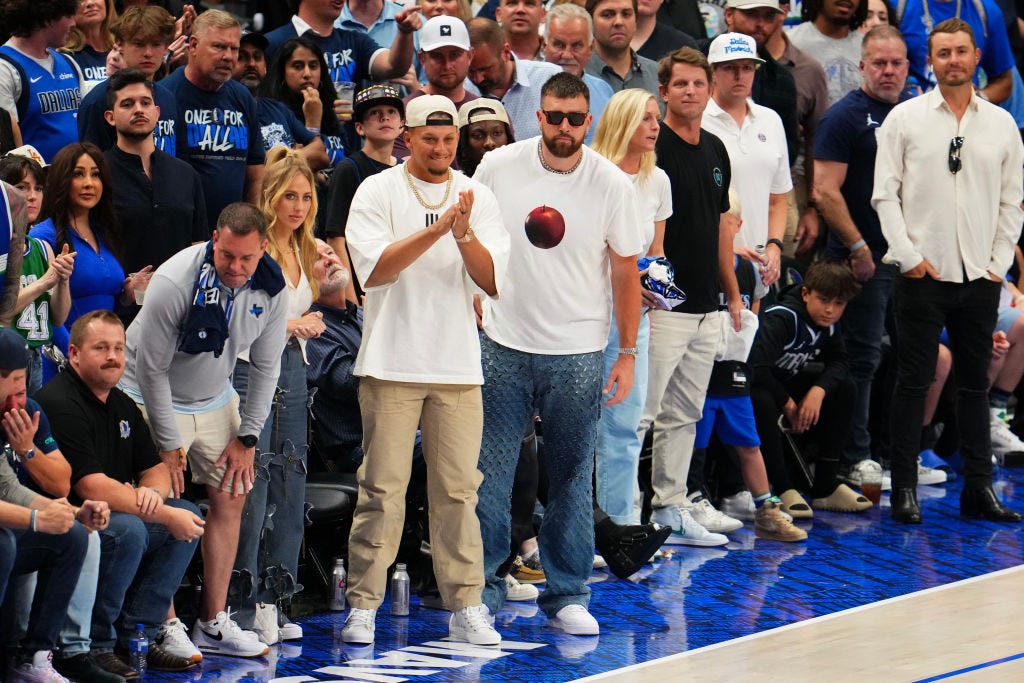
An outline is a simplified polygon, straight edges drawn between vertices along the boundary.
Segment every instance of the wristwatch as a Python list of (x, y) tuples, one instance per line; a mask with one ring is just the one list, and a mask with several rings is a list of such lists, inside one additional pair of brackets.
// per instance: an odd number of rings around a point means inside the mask
[(626, 355), (636, 357), (639, 351), (638, 347), (620, 347), (618, 350), (618, 355)]
[(453, 232), (453, 236), (456, 242), (462, 244), (470, 242), (474, 239), (472, 228), (468, 228), (465, 234), (461, 237), (455, 237)]
[(236, 438), (247, 448), (254, 448), (258, 441), (258, 436), (254, 435), (238, 435)]
[(14, 450), (15, 455), (23, 461), (31, 460), (36, 454), (34, 448), (29, 448), (25, 453), (19, 454)]

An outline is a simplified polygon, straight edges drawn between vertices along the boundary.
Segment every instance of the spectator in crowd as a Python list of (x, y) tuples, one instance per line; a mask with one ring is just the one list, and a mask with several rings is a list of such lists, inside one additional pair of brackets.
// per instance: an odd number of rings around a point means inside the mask
[[(66, 579), (79, 576), (88, 545), (87, 531), (106, 529), (111, 512), (105, 502), (84, 501), (81, 507), (73, 507), (65, 498), (51, 499), (37, 493), (21, 484), (4, 457), (0, 461), (0, 599), (5, 592), (10, 577), (38, 571), (37, 595), (26, 634), (17, 646), (6, 674), (8, 683), (33, 683), (40, 680), (64, 680), (51, 666), (51, 652), (56, 645), (76, 583)], [(13, 331), (0, 328), (0, 394), (6, 404), (7, 396), (24, 391), (25, 373), (30, 357), (26, 342)], [(15, 449), (25, 456), (33, 447), (23, 448), (22, 440), (33, 443), (38, 418), (29, 419), (23, 409), (17, 417), (11, 418), (12, 410), (6, 413), (4, 426), (9, 438), (15, 419), (18, 424)]]
[(656, 62), (641, 56), (631, 47), (637, 28), (637, 0), (586, 0), (586, 11), (592, 15), (594, 34), (594, 50), (586, 65), (585, 70), (603, 80), (616, 92), (628, 88), (641, 88), (657, 96), (658, 92), (658, 71)]
[(789, 39), (800, 49), (815, 56), (824, 68), (829, 91), (829, 107), (849, 92), (858, 88), (861, 81), (859, 70), (861, 34), (856, 30), (866, 18), (868, 0), (804, 0), (801, 4), (801, 16), (804, 22), (789, 30)]
[(110, 25), (118, 19), (113, 0), (80, 0), (74, 19), (75, 22), (63, 47), (62, 51), (72, 56), (82, 72), (85, 91), (107, 78), (106, 67), (107, 54), (114, 46), (114, 37), (110, 30)]
[[(318, 293), (318, 284), (312, 277), (317, 254), (313, 233), (317, 207), (314, 175), (300, 154), (279, 145), (269, 153), (261, 197), (261, 209), (268, 222), (268, 253), (281, 268), (286, 284), (287, 343), (283, 352), (275, 397), (257, 443), (255, 486), (248, 494), (243, 512), (236, 568), (248, 570), (258, 585), (263, 585), (273, 567), (281, 567), (297, 580), (299, 551), (305, 524), (305, 488), (307, 465), (307, 403), (305, 349), (307, 341), (323, 332), (322, 314), (308, 310)], [(243, 352), (235, 368), (233, 382), (241, 400), (246, 400), (250, 375), (249, 353)], [(283, 618), (280, 640), (302, 638), (302, 628)], [(252, 605), (244, 605), (238, 621), (243, 628), (251, 628)], [(275, 613), (271, 633), (279, 624)], [(273, 513), (273, 524), (267, 524), (268, 513)], [(262, 640), (271, 644), (276, 638)]]
[[(657, 162), (670, 179), (673, 207), (681, 207), (666, 220), (663, 244), (665, 256), (675, 269), (677, 285), (687, 297), (670, 310), (650, 310), (651, 339), (648, 383), (640, 431), (645, 432), (652, 426), (652, 521), (671, 528), (670, 544), (709, 546), (725, 545), (729, 539), (721, 534), (709, 531), (693, 519), (686, 484), (699, 420), (713, 364), (722, 340), (723, 314), (738, 330), (742, 305), (736, 282), (731, 232), (719, 227), (729, 209), (728, 193), (731, 182), (730, 158), (721, 139), (701, 128), (701, 118), (710, 99), (713, 74), (706, 57), (692, 48), (680, 48), (658, 62), (658, 77), (666, 111), (656, 146)], [(727, 302), (728, 314), (719, 312), (720, 291)]]
[(593, 118), (593, 125), (588, 129), (584, 144), (591, 144), (603, 110), (613, 93), (611, 86), (599, 77), (584, 71), (591, 57), (594, 42), (593, 21), (589, 13), (578, 5), (571, 3), (563, 3), (552, 8), (547, 14), (545, 20), (545, 31), (544, 52), (545, 60), (557, 65), (567, 72), (582, 79), (590, 90), (590, 107)]
[(44, 193), (46, 178), (46, 172), (41, 155), (32, 146), (23, 146), (10, 153), (0, 157), (0, 179), (19, 190), (23, 195), (26, 211), (25, 215), (28, 225), (34, 225), (39, 219)]
[(20, 287), (21, 265), (27, 223), (27, 203), (24, 197), (10, 185), (0, 179), (0, 324), (7, 324), (14, 314)]
[(354, 147), (350, 141), (340, 119), (331, 104), (336, 98), (335, 87), (330, 78), (325, 56), (315, 41), (307, 35), (286, 40), (280, 47), (276, 57), (259, 90), (260, 100), (268, 97), (284, 104), (293, 116), (304, 122), (308, 133), (319, 135), (326, 150), (328, 165), (333, 166), (339, 163)]
[(872, 28), (878, 25), (890, 25), (898, 28), (899, 22), (895, 15), (895, 11), (889, 0), (868, 0), (866, 16), (863, 22), (857, 29), (860, 33), (865, 34)]
[(656, 62), (662, 57), (680, 47), (698, 48), (697, 41), (689, 35), (671, 25), (659, 20), (658, 13), (664, 0), (638, 0), (636, 10), (636, 32), (631, 41), (631, 47), (639, 55)]
[(244, 85), (255, 96), (264, 148), (267, 152), (276, 145), (301, 149), (301, 153), (314, 170), (326, 168), (330, 163), (324, 140), (316, 133), (322, 130), (323, 106), (319, 91), (315, 88), (304, 88), (296, 99), (301, 99), (301, 119), (283, 103), (270, 97), (260, 97), (257, 92), (268, 74), (265, 53), (268, 43), (262, 33), (244, 32), (240, 38), (239, 58), (232, 77)]
[[(466, 22), (472, 19), (474, 15), (474, 11), (472, 6), (468, 0), (422, 0), (419, 4), (423, 16), (428, 20), (436, 16), (444, 15), (459, 18)], [(494, 18), (493, 10), (488, 18)]]
[(507, 113), (499, 99), (479, 98), (463, 105), (459, 110), (460, 134), (456, 157), (464, 173), (472, 177), (484, 155), (488, 152), (511, 143), (515, 141), (511, 128)]
[[(592, 514), (594, 451), (602, 393), (613, 406), (625, 399), (632, 387), (640, 304), (636, 259), (642, 248), (634, 192), (628, 179), (614, 164), (582, 145), (590, 122), (588, 88), (579, 78), (561, 71), (544, 84), (536, 116), (541, 128), (541, 139), (525, 139), (486, 154), (474, 177), (494, 191), (513, 242), (507, 281), (514, 284), (484, 310), (481, 342), (485, 375), (484, 398), (485, 431), (480, 457), (483, 476), (477, 509), (484, 540), (485, 603), (494, 614), (504, 605), (508, 584), (496, 572), (508, 557), (510, 545), (510, 496), (524, 429), (537, 407), (544, 426), (546, 465), (550, 481), (548, 503), (538, 538), (548, 588), (538, 600), (551, 625), (574, 635), (596, 635), (601, 627), (587, 609), (590, 592), (585, 583), (592, 567), (594, 539)], [(621, 345), (617, 359), (602, 390), (602, 352), (607, 343), (613, 301)], [(541, 291), (521, 284), (541, 281), (551, 283)], [(523, 215), (530, 216), (524, 231)]]
[(896, 303), (898, 375), (891, 408), (892, 518), (904, 523), (917, 525), (922, 519), (916, 493), (919, 434), (906, 426), (921, 424), (925, 394), (934, 370), (938, 337), (944, 325), (951, 339), (957, 386), (957, 421), (965, 481), (960, 502), (961, 515), (1017, 523), (1023, 516), (1003, 506), (991, 487), (991, 449), (987, 375), (1002, 276), (1010, 266), (1022, 223), (1021, 196), (1024, 149), (1012, 117), (975, 94), (972, 78), (981, 56), (969, 23), (950, 18), (937, 25), (929, 38), (929, 59), (939, 86), (933, 91), (895, 107), (880, 128), (872, 200), (889, 248), (883, 260), (898, 267), (902, 275), (896, 282)]
[(769, 286), (779, 278), (787, 213), (786, 194), (793, 188), (782, 121), (775, 112), (750, 100), (751, 88), (755, 72), (764, 61), (758, 56), (755, 40), (745, 34), (727, 33), (715, 38), (711, 43), (708, 59), (714, 70), (715, 90), (702, 118), (702, 127), (715, 135), (725, 144), (730, 160), (733, 186), (742, 199), (743, 223), (733, 246), (744, 258), (762, 263), (762, 280)]
[[(645, 90), (633, 88), (621, 91), (612, 97), (606, 110), (607, 115), (598, 126), (592, 149), (613, 162), (628, 175), (634, 186), (639, 212), (635, 222), (642, 239), (641, 254), (651, 257), (663, 257), (665, 221), (672, 213), (671, 183), (664, 171), (655, 165), (655, 148), (660, 128), (660, 112), (657, 100)], [(639, 523), (639, 517), (634, 510), (634, 497), (643, 435), (638, 433), (646, 396), (650, 331), (648, 317), (642, 314), (638, 330), (633, 387), (624, 401), (603, 410), (598, 424), (595, 497), (599, 505), (614, 522), (622, 525)], [(609, 336), (604, 351), (604, 378), (608, 377), (617, 360), (620, 344), (613, 310)]]
[[(847, 263), (825, 261), (814, 264), (808, 271), (802, 286), (794, 286), (780, 297), (778, 304), (767, 309), (760, 317), (760, 324), (749, 358), (752, 403), (765, 464), (773, 490), (779, 491), (783, 510), (795, 518), (811, 517), (813, 513), (791, 483), (783, 456), (780, 417), (785, 418), (785, 428), (797, 434), (808, 433), (818, 447), (811, 491), (811, 508), (839, 512), (864, 512), (873, 504), (837, 479), (839, 462), (849, 431), (856, 388), (849, 374), (848, 358), (838, 324), (846, 304), (857, 295), (860, 286)], [(819, 373), (805, 368), (812, 360), (825, 366)]]
[[(123, 242), (122, 263), (132, 276), (131, 302), (140, 305), (153, 270), (184, 247), (208, 240), (209, 232), (202, 184), (198, 174), (190, 165), (157, 148), (153, 133), (159, 121), (160, 109), (155, 103), (156, 87), (141, 70), (125, 69), (111, 76), (107, 89), (108, 108), (105, 114), (117, 134), (117, 142), (104, 154), (110, 170), (115, 211)], [(128, 318), (133, 320), (136, 309), (130, 305), (124, 308)]]
[[(479, 354), (479, 341), (471, 299), (477, 287), (495, 298), (504, 279), (508, 240), (493, 195), (478, 183), (450, 170), (458, 137), (458, 113), (450, 99), (434, 94), (413, 99), (406, 108), (406, 143), (412, 153), (407, 162), (366, 179), (354, 196), (346, 233), (353, 260), (367, 289), (365, 335), (356, 361), (365, 456), (357, 475), (360, 491), (349, 540), (348, 600), (352, 608), (340, 637), (347, 643), (372, 643), (374, 638), (376, 612), (384, 597), (387, 571), (397, 552), (417, 426), (422, 426), (434, 568), (443, 602), (453, 613), (449, 622), (449, 638), (478, 645), (497, 645), (502, 638), (491, 625), (480, 595), (484, 583), (480, 532), (474, 509), (481, 476), (477, 468), (483, 419), (479, 385), (483, 382)], [(430, 311), (440, 304), (447, 313), (442, 325)], [(400, 330), (419, 329), (414, 339)]]
[(240, 27), (236, 18), (220, 10), (206, 10), (194, 21), (188, 43), (188, 63), (161, 81), (175, 96), (176, 156), (193, 166), (202, 180), (208, 221), (213, 221), (227, 205), (245, 199), (253, 202), (258, 196), (264, 160), (264, 154), (255, 102), (246, 88), (232, 79), (240, 42)]
[[(934, 88), (939, 80), (930, 61), (930, 37), (933, 27), (950, 18), (959, 18), (970, 26), (981, 54), (979, 66), (986, 79), (983, 88), (978, 78), (980, 71), (974, 74), (975, 85), (982, 98), (997, 104), (1002, 103), (1010, 97), (1013, 91), (1013, 69), (1016, 65), (1008, 36), (1003, 13), (997, 3), (983, 0), (970, 0), (957, 10), (956, 3), (924, 0), (920, 3), (910, 2), (903, 3), (902, 16), (895, 16), (907, 44), (910, 63), (910, 74), (921, 88), (928, 90)], [(1020, 31), (1015, 23), (1012, 29)]]
[(990, 422), (990, 434), (993, 453), (1002, 466), (1012, 464), (1012, 460), (1024, 457), (1024, 442), (1010, 429), (1006, 414), (1010, 398), (1024, 375), (1024, 312), (1019, 306), (1024, 305), (1024, 296), (1017, 287), (1008, 280), (1004, 280), (997, 317), (995, 335), (1004, 334), (1008, 348), (1005, 354), (997, 359), (994, 346), (994, 351), (988, 374), (991, 381), (989, 392)]
[[(204, 486), (210, 505), (203, 541), (204, 587), (199, 617), (191, 633), (192, 641), (204, 652), (261, 657), (269, 648), (236, 624), (224, 610), (231, 573), (237, 551), (239, 527), (246, 494), (253, 489), (255, 447), (269, 411), (280, 372), (280, 359), (286, 340), (286, 311), (285, 283), (279, 267), (266, 253), (266, 221), (256, 206), (238, 203), (229, 205), (219, 217), (210, 242), (189, 247), (165, 262), (156, 272), (147, 290), (146, 302), (127, 332), (126, 369), (121, 386), (144, 411), (160, 456), (171, 473), (172, 495), (182, 495), (187, 456), (193, 482)], [(248, 346), (250, 365), (248, 392), (242, 408), (229, 380), (240, 352)], [(174, 340), (178, 343), (151, 344), (152, 339)]]
[(506, 42), (514, 55), (521, 60), (544, 61), (543, 48), (543, 40), (540, 33), (540, 27), (545, 19), (546, 9), (541, 0), (501, 0), (495, 12), (495, 19), (503, 29)]
[[(130, 7), (111, 27), (115, 40), (115, 49), (122, 57), (124, 69), (137, 69), (143, 72), (149, 80), (154, 81), (174, 35), (175, 19), (163, 8), (152, 6)], [(84, 142), (91, 142), (106, 152), (116, 142), (116, 133), (112, 125), (106, 121), (108, 81), (104, 81), (96, 84), (82, 100), (78, 118), (79, 139)], [(154, 102), (159, 109), (159, 117), (153, 132), (156, 148), (172, 156), (176, 155), (176, 118), (178, 110), (175, 97), (164, 83), (155, 83), (153, 96)]]
[(339, 16), (333, 23), (334, 27), (339, 29), (358, 32), (366, 34), (379, 45), (392, 45), (399, 32), (397, 17), (404, 7), (402, 3), (394, 2), (390, 0), (346, 0)]
[[(399, 163), (394, 153), (396, 139), (402, 135), (404, 118), (404, 104), (397, 89), (392, 85), (372, 85), (356, 94), (354, 109), (355, 132), (363, 139), (363, 147), (347, 157), (347, 162), (336, 167), (331, 177), (326, 210), (319, 213), (324, 217), (322, 232), (334, 253), (348, 272), (350, 263), (345, 241), (345, 230), (352, 200), (356, 191), (363, 180)], [(346, 298), (354, 303), (358, 301), (354, 282), (350, 276), (346, 286)]]
[(543, 62), (523, 60), (513, 53), (500, 26), (491, 20), (476, 18), (468, 23), (470, 42), (472, 46), (469, 77), (479, 90), (481, 95), (501, 100), (508, 113), (512, 128), (518, 139), (523, 140), (540, 134), (536, 112), (540, 102), (540, 93), (545, 82), (553, 75), (561, 72), (560, 67)]
[(76, 118), (82, 95), (82, 75), (72, 58), (55, 50), (65, 44), (74, 21), (78, 0), (7, 0), (0, 7), (0, 22), (11, 35), (10, 39), (0, 47), (0, 107), (8, 111), (17, 123), (24, 143), (33, 145), (49, 163), (63, 146), (78, 140)]
[(116, 649), (125, 658), (136, 624), (142, 624), (151, 642), (147, 665), (154, 670), (181, 671), (191, 669), (203, 658), (188, 637), (183, 624), (173, 614), (173, 597), (195, 550), (194, 541), (203, 535), (204, 523), (194, 503), (171, 496), (170, 474), (159, 458), (143, 416), (132, 400), (116, 386), (124, 371), (125, 332), (120, 320), (112, 312), (100, 310), (84, 314), (71, 329), (68, 368), (48, 383), (39, 394), (40, 404), (53, 416), (55, 433), (71, 464), (72, 501), (87, 499), (105, 501), (112, 511), (108, 528), (101, 532), (100, 566), (91, 630), (92, 660), (109, 672), (131, 678), (132, 668), (110, 653)]

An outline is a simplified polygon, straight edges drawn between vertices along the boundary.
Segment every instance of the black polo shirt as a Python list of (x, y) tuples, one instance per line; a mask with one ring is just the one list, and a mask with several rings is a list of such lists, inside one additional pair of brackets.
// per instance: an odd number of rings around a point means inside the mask
[(105, 403), (101, 402), (82, 381), (72, 368), (68, 368), (48, 382), (34, 397), (50, 417), (53, 430), (65, 458), (71, 466), (72, 502), (79, 505), (82, 499), (74, 493), (74, 487), (80, 479), (91, 474), (101, 473), (119, 482), (135, 483), (142, 472), (162, 462), (142, 414), (132, 399), (117, 388), (112, 389)]

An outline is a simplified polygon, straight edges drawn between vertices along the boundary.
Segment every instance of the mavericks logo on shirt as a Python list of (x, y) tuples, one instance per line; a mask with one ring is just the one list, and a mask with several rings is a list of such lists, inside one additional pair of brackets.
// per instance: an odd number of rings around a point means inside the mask
[(723, 184), (723, 174), (720, 168), (716, 167), (713, 170), (713, 177), (716, 184), (721, 188)]

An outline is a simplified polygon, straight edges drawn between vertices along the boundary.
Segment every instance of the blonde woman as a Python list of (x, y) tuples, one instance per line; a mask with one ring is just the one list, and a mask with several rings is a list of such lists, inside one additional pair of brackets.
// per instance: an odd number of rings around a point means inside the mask
[[(668, 175), (655, 165), (655, 148), (660, 128), (658, 103), (648, 91), (637, 89), (628, 89), (616, 93), (608, 102), (596, 130), (592, 148), (610, 160), (631, 177), (637, 193), (639, 212), (636, 229), (641, 233), (644, 247), (641, 253), (651, 256), (664, 256), (663, 239), (666, 219), (673, 213)], [(635, 365), (633, 388), (626, 400), (616, 405), (603, 407), (599, 423), (596, 470), (596, 495), (598, 504), (616, 524), (624, 525), (640, 523), (633, 503), (642, 441), (637, 434), (647, 390), (649, 326), (647, 315), (642, 315), (637, 340), (638, 353)], [(618, 356), (619, 343), (616, 325), (613, 319), (604, 356), (605, 380)]]
[[(318, 294), (318, 286), (312, 275), (317, 252), (313, 234), (317, 205), (314, 176), (301, 153), (278, 145), (267, 153), (259, 205), (268, 222), (268, 253), (280, 266), (287, 284), (288, 312), (287, 332), (289, 339), (282, 356), (278, 387), (271, 410), (257, 443), (255, 485), (245, 502), (235, 569), (250, 571), (257, 581), (253, 596), (235, 617), (242, 628), (255, 630), (265, 644), (302, 637), (301, 627), (285, 620), (279, 628), (273, 604), (278, 596), (261, 593), (264, 578), (287, 570), (294, 579), (297, 575), (298, 553), (304, 530), (304, 499), (307, 453), (307, 396), (304, 348), (307, 339), (319, 336), (325, 329), (321, 314), (307, 312)], [(247, 390), (249, 372), (255, 372), (243, 356), (236, 365), (234, 384), (241, 398)], [(255, 603), (268, 603), (260, 606), (260, 619), (256, 619)], [(267, 524), (268, 513), (272, 513), (272, 524)]]
[(82, 92), (107, 78), (107, 57), (114, 45), (114, 38), (109, 27), (118, 17), (113, 0), (80, 0), (75, 16), (75, 26), (71, 29), (66, 43), (62, 49), (71, 56), (82, 70), (86, 86)]

